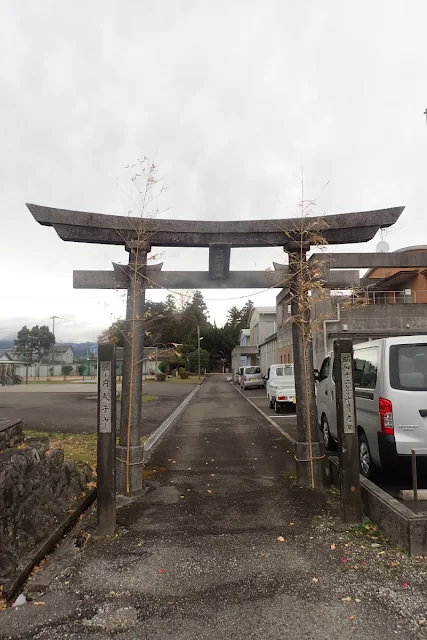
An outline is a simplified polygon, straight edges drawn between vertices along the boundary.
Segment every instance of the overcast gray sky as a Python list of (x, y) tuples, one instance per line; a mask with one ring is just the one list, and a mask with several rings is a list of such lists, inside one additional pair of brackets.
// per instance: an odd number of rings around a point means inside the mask
[[(13, 335), (22, 324), (47, 323), (53, 314), (61, 317), (56, 326), (59, 341), (94, 339), (99, 331), (124, 312), (123, 297), (116, 292), (72, 291), (72, 269), (109, 269), (112, 260), (124, 261), (124, 250), (100, 245), (79, 245), (62, 242), (53, 230), (36, 225), (24, 202), (90, 211), (125, 214), (129, 208), (117, 181), (127, 190), (124, 166), (142, 154), (156, 154), (168, 191), (162, 202), (170, 218), (229, 219), (288, 217), (297, 209), (303, 161), (306, 195), (319, 197), (318, 214), (407, 205), (402, 218), (386, 238), (393, 250), (408, 245), (427, 244), (427, 129), (423, 112), (427, 105), (427, 50), (425, 36), (427, 5), (424, 0), (360, 0), (356, 3), (345, 0), (263, 0), (188, 0), (54, 1), (2, 0), (0, 4), (0, 117), (1, 143), (0, 236), (1, 240), (0, 337)], [(220, 291), (205, 291), (211, 316), (221, 324), (229, 306), (246, 302), (232, 297), (249, 295), (258, 304), (274, 304), (276, 292)], [(232, 251), (232, 268), (264, 269), (282, 257), (280, 249)], [(167, 269), (207, 269), (207, 251), (166, 249), (163, 260)], [(374, 249), (377, 240), (360, 250)]]

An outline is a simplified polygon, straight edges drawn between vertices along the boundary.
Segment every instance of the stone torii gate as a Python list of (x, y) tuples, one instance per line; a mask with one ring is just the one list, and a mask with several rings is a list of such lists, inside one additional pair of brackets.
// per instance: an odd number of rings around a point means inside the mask
[[(133, 318), (144, 318), (146, 288), (190, 289), (223, 288), (263, 288), (288, 286), (294, 291), (298, 280), (298, 265), (311, 247), (306, 238), (303, 245), (296, 229), (303, 226), (303, 219), (248, 220), (244, 221), (216, 221), (144, 219), (144, 242), (140, 241), (138, 229), (142, 219), (60, 209), (28, 204), (28, 208), (39, 224), (53, 227), (61, 239), (65, 241), (121, 245), (129, 252), (129, 266), (113, 265), (113, 271), (74, 271), (74, 288), (122, 288), (128, 290), (126, 316), (128, 328)], [(117, 487), (120, 492), (133, 493), (142, 489), (142, 472), (143, 448), (140, 444), (142, 365), (144, 329), (141, 323), (131, 340), (125, 340), (120, 444), (117, 448)], [(308, 382), (303, 372), (303, 363), (313, 367), (312, 344), (303, 342), (301, 329), (295, 322), (292, 328), (296, 383), (298, 440), (296, 448), (297, 480), (300, 485), (321, 488), (323, 483), (323, 445), (319, 429), (310, 429), (309, 425), (317, 424), (317, 419), (313, 376)], [(341, 244), (365, 242), (371, 240), (381, 228), (389, 227), (397, 221), (404, 207), (397, 207), (372, 211), (330, 215), (325, 218), (310, 218), (310, 223), (327, 219), (327, 226), (321, 233), (327, 244)], [(168, 247), (209, 247), (209, 272), (162, 272), (161, 265), (147, 266), (147, 256), (153, 246)], [(253, 247), (264, 248), (281, 246), (289, 255), (289, 266), (276, 265), (273, 272), (230, 272), (230, 254), (232, 248)], [(359, 277), (355, 272), (335, 270), (332, 253), (323, 276), (326, 288), (350, 288), (359, 285)], [(293, 298), (292, 315), (299, 313)]]

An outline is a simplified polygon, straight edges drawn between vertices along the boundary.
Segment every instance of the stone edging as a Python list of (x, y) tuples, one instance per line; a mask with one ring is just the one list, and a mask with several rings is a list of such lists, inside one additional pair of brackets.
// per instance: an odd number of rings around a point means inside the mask
[(57, 525), (51, 534), (35, 549), (28, 554), (22, 561), (23, 567), (3, 585), (3, 592), (7, 600), (11, 600), (27, 579), (34, 567), (46, 556), (68, 531), (79, 517), (83, 513), (92, 505), (96, 498), (97, 494), (97, 489), (93, 488), (89, 492), (77, 505), (67, 517)]

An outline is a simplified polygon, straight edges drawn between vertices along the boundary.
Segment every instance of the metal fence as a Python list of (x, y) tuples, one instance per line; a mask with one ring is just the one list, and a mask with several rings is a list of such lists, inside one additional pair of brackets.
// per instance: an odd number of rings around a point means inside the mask
[(427, 290), (411, 290), (410, 289), (397, 291), (392, 290), (378, 291), (379, 290), (372, 291), (366, 290), (351, 294), (347, 299), (351, 300), (352, 305), (359, 305), (382, 304), (386, 305), (391, 304), (404, 304), (427, 303)]

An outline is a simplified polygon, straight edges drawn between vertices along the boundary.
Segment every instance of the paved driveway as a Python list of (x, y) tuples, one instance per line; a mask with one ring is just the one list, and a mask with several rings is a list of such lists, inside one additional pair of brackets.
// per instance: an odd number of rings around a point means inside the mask
[(118, 510), (118, 536), (92, 543), (76, 556), (70, 568), (53, 584), (50, 592), (37, 597), (43, 606), (26, 605), (18, 612), (12, 609), (0, 615), (0, 638), (20, 637), (47, 640), (106, 638), (163, 640), (168, 637), (177, 640), (252, 640), (305, 639), (376, 640), (384, 638), (425, 639), (426, 599), (425, 563), (417, 559), (408, 559), (377, 537), (374, 545), (359, 529), (346, 531), (339, 524), (338, 500), (329, 492), (319, 492), (293, 487), (295, 463), (287, 441), (221, 376), (211, 376), (154, 454), (148, 471), (150, 492)]

